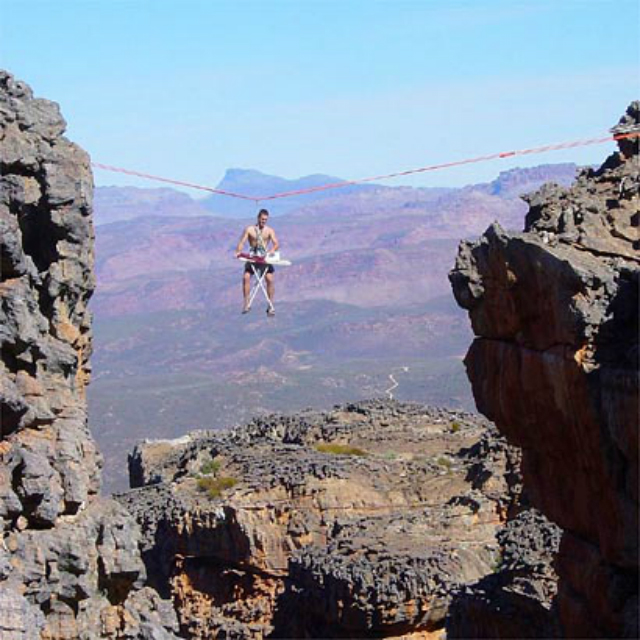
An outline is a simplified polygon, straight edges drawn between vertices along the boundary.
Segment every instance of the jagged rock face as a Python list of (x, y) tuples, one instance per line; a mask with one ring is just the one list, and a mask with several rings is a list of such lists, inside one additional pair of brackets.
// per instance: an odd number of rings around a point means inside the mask
[(156, 593), (142, 587), (145, 575), (137, 544), (138, 526), (116, 502), (98, 498), (101, 460), (87, 426), (85, 387), (89, 380), (91, 344), (91, 320), (87, 304), (94, 287), (91, 203), (93, 184), (88, 155), (62, 135), (66, 126), (56, 103), (34, 98), (29, 87), (0, 70), (0, 238), (1, 260), (0, 307), (0, 408), (2, 419), (0, 440), (0, 632), (4, 638), (52, 638), (147, 637), (151, 633), (166, 634), (163, 626), (175, 624), (171, 613), (164, 610)]
[[(564, 530), (556, 566), (560, 577), (558, 604), (564, 634), (570, 637), (637, 637), (638, 573), (638, 294), (640, 279), (638, 233), (640, 198), (640, 171), (637, 138), (620, 141), (620, 152), (612, 155), (599, 170), (584, 170), (570, 189), (549, 185), (527, 198), (530, 204), (524, 234), (509, 234), (495, 224), (475, 243), (462, 243), (450, 278), (458, 304), (468, 309), (476, 336), (465, 361), (478, 407), (514, 445), (522, 446), (524, 485), (533, 503)], [(614, 131), (624, 133), (640, 131), (640, 102), (633, 102)]]
[[(88, 155), (61, 135), (66, 125), (55, 104), (34, 98), (27, 87), (6, 74), (0, 76), (0, 163), (2, 177), (0, 220), (2, 249), (1, 318), (2, 361), (0, 365), (2, 390), (3, 495), (0, 516), (11, 519), (17, 508), (32, 525), (51, 526), (60, 515), (74, 513), (99, 491), (99, 456), (87, 430), (84, 391), (88, 378), (88, 360), (91, 349), (90, 317), (86, 306), (94, 286), (93, 271), (91, 206), (92, 182)], [(64, 449), (64, 456), (55, 456), (57, 449)]]
[(447, 638), (555, 638), (561, 636), (554, 602), (557, 591), (557, 576), (552, 564), (559, 547), (561, 530), (534, 509), (528, 509), (521, 512), (506, 524), (498, 533), (500, 555), (495, 572), (470, 585), (463, 585), (455, 594), (449, 610), (447, 625)]
[[(553, 561), (558, 549), (561, 530), (531, 506), (522, 483), (520, 449), (505, 446), (488, 431), (469, 451), (472, 462), (467, 476), (475, 489), (480, 489), (500, 505), (507, 519), (505, 526), (496, 532), (499, 546), (498, 558), (493, 572), (474, 583), (466, 583), (454, 592), (447, 616), (446, 627), (448, 638), (553, 638), (559, 636), (559, 624), (554, 602), (557, 591), (557, 575), (553, 567)], [(504, 484), (498, 481), (499, 476), (506, 482), (506, 493)]]
[[(478, 416), (413, 405), (374, 401), (336, 408), (328, 413), (307, 412), (296, 416), (259, 419), (229, 433), (195, 432), (177, 441), (143, 442), (129, 460), (132, 481), (147, 484), (117, 498), (135, 514), (146, 533), (143, 543), (145, 562), (156, 587), (173, 598), (185, 636), (196, 638), (233, 637), (389, 637), (412, 633), (421, 638), (437, 637), (443, 629), (452, 592), (458, 585), (476, 581), (494, 570), (498, 545), (496, 534), (508, 512), (516, 511), (520, 501), (519, 456)], [(215, 477), (233, 477), (239, 483), (216, 497), (200, 491), (197, 486)], [(344, 455), (319, 451), (319, 444), (358, 447), (367, 455)]]

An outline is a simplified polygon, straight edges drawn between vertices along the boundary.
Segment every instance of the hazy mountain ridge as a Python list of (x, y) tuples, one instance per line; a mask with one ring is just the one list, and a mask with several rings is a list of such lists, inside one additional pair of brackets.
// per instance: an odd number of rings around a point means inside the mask
[[(441, 198), (460, 191), (478, 191), (503, 197), (516, 197), (549, 180), (565, 184), (570, 183), (575, 175), (576, 165), (570, 163), (541, 165), (536, 167), (511, 169), (503, 172), (492, 182), (469, 185), (461, 189), (436, 187), (426, 188), (373, 184), (351, 185), (332, 190), (322, 191), (262, 203), (272, 214), (277, 216), (302, 210), (306, 215), (309, 207), (317, 203), (329, 206), (345, 207), (345, 199), (351, 196), (372, 195), (380, 202), (405, 199), (403, 206), (411, 208), (411, 202), (420, 203), (436, 201)], [(102, 186), (96, 188), (94, 199), (96, 221), (97, 225), (148, 216), (175, 217), (207, 216), (213, 214), (234, 219), (254, 217), (258, 207), (253, 203), (216, 194), (199, 199), (171, 188), (149, 188)], [(263, 173), (254, 169), (228, 169), (223, 178), (217, 185), (217, 189), (253, 196), (264, 196), (329, 184), (344, 182), (343, 178), (320, 174), (315, 174), (294, 179), (290, 179)]]
[(106, 224), (134, 219), (147, 216), (162, 217), (180, 217), (204, 215), (208, 214), (207, 209), (197, 200), (185, 193), (171, 188), (148, 188), (104, 186), (95, 188), (94, 195), (94, 203), (96, 219), (96, 224)]
[[(554, 182), (563, 185), (570, 185), (576, 177), (577, 167), (574, 163), (562, 163), (558, 164), (547, 164), (524, 168), (519, 168), (501, 172), (496, 179), (487, 184), (489, 194), (507, 197), (518, 197), (539, 187), (541, 183)], [(470, 189), (481, 190), (484, 185), (473, 185)]]
[[(345, 181), (341, 178), (322, 174), (314, 174), (294, 179), (289, 179), (263, 173), (254, 169), (235, 169), (228, 169), (223, 178), (216, 188), (222, 190), (256, 197), (273, 195), (284, 192), (296, 191)], [(223, 216), (236, 218), (255, 215), (256, 207), (253, 203), (216, 194), (213, 194), (203, 200), (203, 205), (211, 211)], [(332, 191), (319, 191), (299, 196), (293, 196), (264, 203), (270, 210), (273, 215), (281, 215), (292, 211), (310, 202), (324, 200), (332, 197)], [(349, 185), (340, 189), (345, 195), (378, 189), (377, 185)]]

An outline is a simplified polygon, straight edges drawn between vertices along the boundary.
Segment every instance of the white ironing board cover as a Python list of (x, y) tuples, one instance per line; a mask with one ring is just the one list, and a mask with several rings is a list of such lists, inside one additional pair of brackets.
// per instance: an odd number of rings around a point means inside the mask
[(273, 260), (268, 258), (255, 260), (257, 259), (248, 258), (244, 256), (239, 256), (238, 259), (243, 262), (250, 263), (258, 265), (268, 265), (284, 267), (290, 266), (292, 265), (291, 261), (282, 259), (278, 260)]

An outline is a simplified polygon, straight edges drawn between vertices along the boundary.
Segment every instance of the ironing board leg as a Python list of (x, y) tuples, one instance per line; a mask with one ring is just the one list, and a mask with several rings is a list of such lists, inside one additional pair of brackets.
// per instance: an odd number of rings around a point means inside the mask
[(266, 269), (260, 274), (254, 264), (250, 262), (253, 273), (255, 276), (257, 281), (252, 290), (250, 294), (249, 305), (250, 306), (255, 298), (259, 289), (261, 289), (268, 303), (270, 309), (274, 310), (274, 306), (272, 302), (264, 285), (264, 281), (266, 276), (267, 271)]

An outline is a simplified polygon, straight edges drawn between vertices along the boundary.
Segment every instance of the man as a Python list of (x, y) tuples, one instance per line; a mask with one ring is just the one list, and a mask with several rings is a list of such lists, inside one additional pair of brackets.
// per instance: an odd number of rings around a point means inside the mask
[[(257, 218), (257, 224), (246, 227), (236, 249), (236, 258), (240, 256), (245, 242), (248, 240), (250, 247), (250, 255), (264, 258), (278, 251), (279, 244), (274, 230), (267, 225), (269, 213), (266, 209), (260, 209)], [(266, 271), (267, 292), (269, 299), (273, 301), (275, 292), (274, 285), (274, 267), (270, 265), (253, 263), (261, 276)], [(247, 314), (250, 309), (249, 301), (250, 293), (250, 280), (252, 272), (251, 264), (246, 262), (243, 277), (243, 282), (242, 286), (244, 299), (243, 314)], [(270, 317), (275, 315), (275, 311), (272, 305), (268, 305), (267, 313)], [(272, 246), (269, 250), (269, 242)]]

